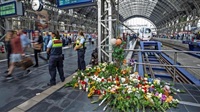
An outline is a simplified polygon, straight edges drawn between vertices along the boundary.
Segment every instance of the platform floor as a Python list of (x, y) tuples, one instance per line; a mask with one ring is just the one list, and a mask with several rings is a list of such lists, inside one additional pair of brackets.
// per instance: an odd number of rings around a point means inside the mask
[[(39, 65), (41, 65), (37, 68), (31, 68), (32, 72), (29, 76), (8, 82), (5, 82), (4, 79), (3, 75), (6, 75), (2, 72), (6, 71), (7, 67), (6, 61), (0, 62), (0, 112), (6, 112), (19, 105), (29, 99), (35, 96), (36, 96), (37, 93), (40, 93), (45, 90), (49, 88), (47, 85), (50, 79), (50, 76), (48, 70), (48, 64), (44, 61), (39, 58)], [(64, 50), (65, 55), (64, 68), (64, 72), (66, 77), (67, 77), (74, 73), (77, 68), (77, 52), (75, 52), (72, 48), (68, 48)], [(90, 44), (92, 45), (87, 45), (87, 49), (85, 57), (86, 63), (87, 64), (88, 64), (91, 58), (91, 54), (94, 49), (95, 49), (95, 45)], [(18, 76), (22, 74), (24, 71), (18, 68), (16, 70), (15, 68), (14, 76)], [(57, 82), (60, 82), (60, 80), (58, 76), (57, 77)]]
[[(192, 56), (188, 54), (182, 53), (178, 53), (177, 58), (177, 63), (178, 61), (181, 65), (186, 66), (196, 66), (200, 67), (200, 59)], [(200, 69), (191, 69), (187, 68), (186, 70), (192, 74), (197, 78), (200, 79)], [(174, 53), (170, 52), (165, 52), (170, 58), (174, 59)], [(164, 47), (163, 45), (162, 50), (173, 50), (175, 49), (165, 46)]]
[[(47, 87), (46, 84), (49, 80), (50, 77), (48, 73), (48, 67), (46, 62), (40, 60), (40, 68), (34, 69), (30, 76), (21, 79), (17, 81), (7, 82), (2, 82), (2, 76), (0, 79), (0, 106), (0, 112), (6, 112), (12, 109), (36, 96), (37, 93), (41, 93), (49, 89), (54, 88), (54, 89), (58, 87)], [(66, 88), (62, 87), (57, 90), (39, 102), (38, 102), (33, 106), (26, 111), (27, 112), (92, 112), (99, 104), (91, 104), (90, 102), (97, 99), (97, 97), (91, 98), (87, 98), (87, 93), (81, 90), (76, 89), (72, 88)], [(194, 85), (180, 84), (175, 84), (174, 88), (185, 90), (185, 93), (180, 93), (174, 96), (174, 97), (179, 99), (181, 101), (177, 108), (172, 108), (166, 111), (169, 112), (199, 112), (200, 108), (200, 88)], [(76, 68), (76, 61), (77, 57), (76, 53), (71, 48), (64, 50), (65, 54), (65, 76), (69, 79)], [(88, 65), (90, 58), (92, 50), (95, 48), (94, 45), (88, 45), (86, 55), (86, 61)], [(5, 63), (0, 63), (1, 70), (5, 70), (6, 66)], [(96, 109), (95, 112), (102, 112), (104, 105)], [(22, 73), (22, 70), (16, 70), (17, 72), (15, 75)], [(25, 108), (29, 106), (29, 104), (25, 104)], [(23, 110), (18, 110), (18, 112), (24, 112)], [(1, 71), (0, 76), (4, 75)], [(16, 110), (11, 112), (17, 112)], [(58, 78), (58, 82), (60, 81)], [(43, 95), (37, 95), (42, 96)], [(39, 100), (41, 99), (36, 99)]]

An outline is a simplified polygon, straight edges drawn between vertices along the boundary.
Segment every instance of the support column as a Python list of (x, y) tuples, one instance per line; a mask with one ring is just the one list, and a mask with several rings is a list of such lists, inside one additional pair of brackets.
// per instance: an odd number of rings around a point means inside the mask
[[(111, 41), (110, 41), (113, 35), (112, 30), (112, 9), (111, 0), (98, 0), (98, 62), (104, 61), (108, 61), (111, 62), (112, 60), (112, 48)], [(105, 60), (102, 60), (102, 55), (103, 57)]]

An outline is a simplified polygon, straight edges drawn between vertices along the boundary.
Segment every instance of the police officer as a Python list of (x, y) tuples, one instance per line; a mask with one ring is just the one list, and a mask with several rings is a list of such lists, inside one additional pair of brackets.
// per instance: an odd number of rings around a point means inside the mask
[(85, 51), (86, 49), (85, 44), (85, 40), (83, 32), (79, 32), (78, 35), (77, 39), (76, 40), (76, 44), (74, 48), (75, 51), (76, 49), (78, 56), (78, 70), (85, 70), (86, 67), (84, 58), (85, 56)]
[(51, 77), (50, 82), (49, 84), (48, 82), (48, 86), (52, 86), (56, 84), (56, 67), (58, 71), (60, 76), (61, 81), (64, 82), (65, 78), (64, 76), (63, 65), (63, 60), (62, 49), (63, 43), (62, 45), (62, 40), (60, 40), (60, 37), (55, 34), (57, 33), (52, 33), (52, 40), (50, 40), (47, 46), (47, 54), (51, 55), (50, 56), (49, 61), (49, 72)]

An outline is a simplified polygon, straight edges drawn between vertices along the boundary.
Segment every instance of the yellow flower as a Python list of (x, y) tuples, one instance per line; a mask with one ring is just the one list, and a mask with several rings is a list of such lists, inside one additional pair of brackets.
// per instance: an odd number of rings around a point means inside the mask
[(78, 83), (75, 83), (74, 86), (74, 88), (78, 87)]

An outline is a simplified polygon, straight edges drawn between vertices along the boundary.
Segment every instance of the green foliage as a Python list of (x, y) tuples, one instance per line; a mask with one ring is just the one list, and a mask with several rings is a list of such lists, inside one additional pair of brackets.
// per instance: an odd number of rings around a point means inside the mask
[(125, 57), (124, 54), (124, 49), (122, 48), (125, 43), (126, 42), (122, 42), (122, 44), (118, 46), (114, 45), (116, 46), (113, 46), (113, 51), (112, 55), (114, 60), (116, 61), (117, 65), (121, 65), (122, 64)]

